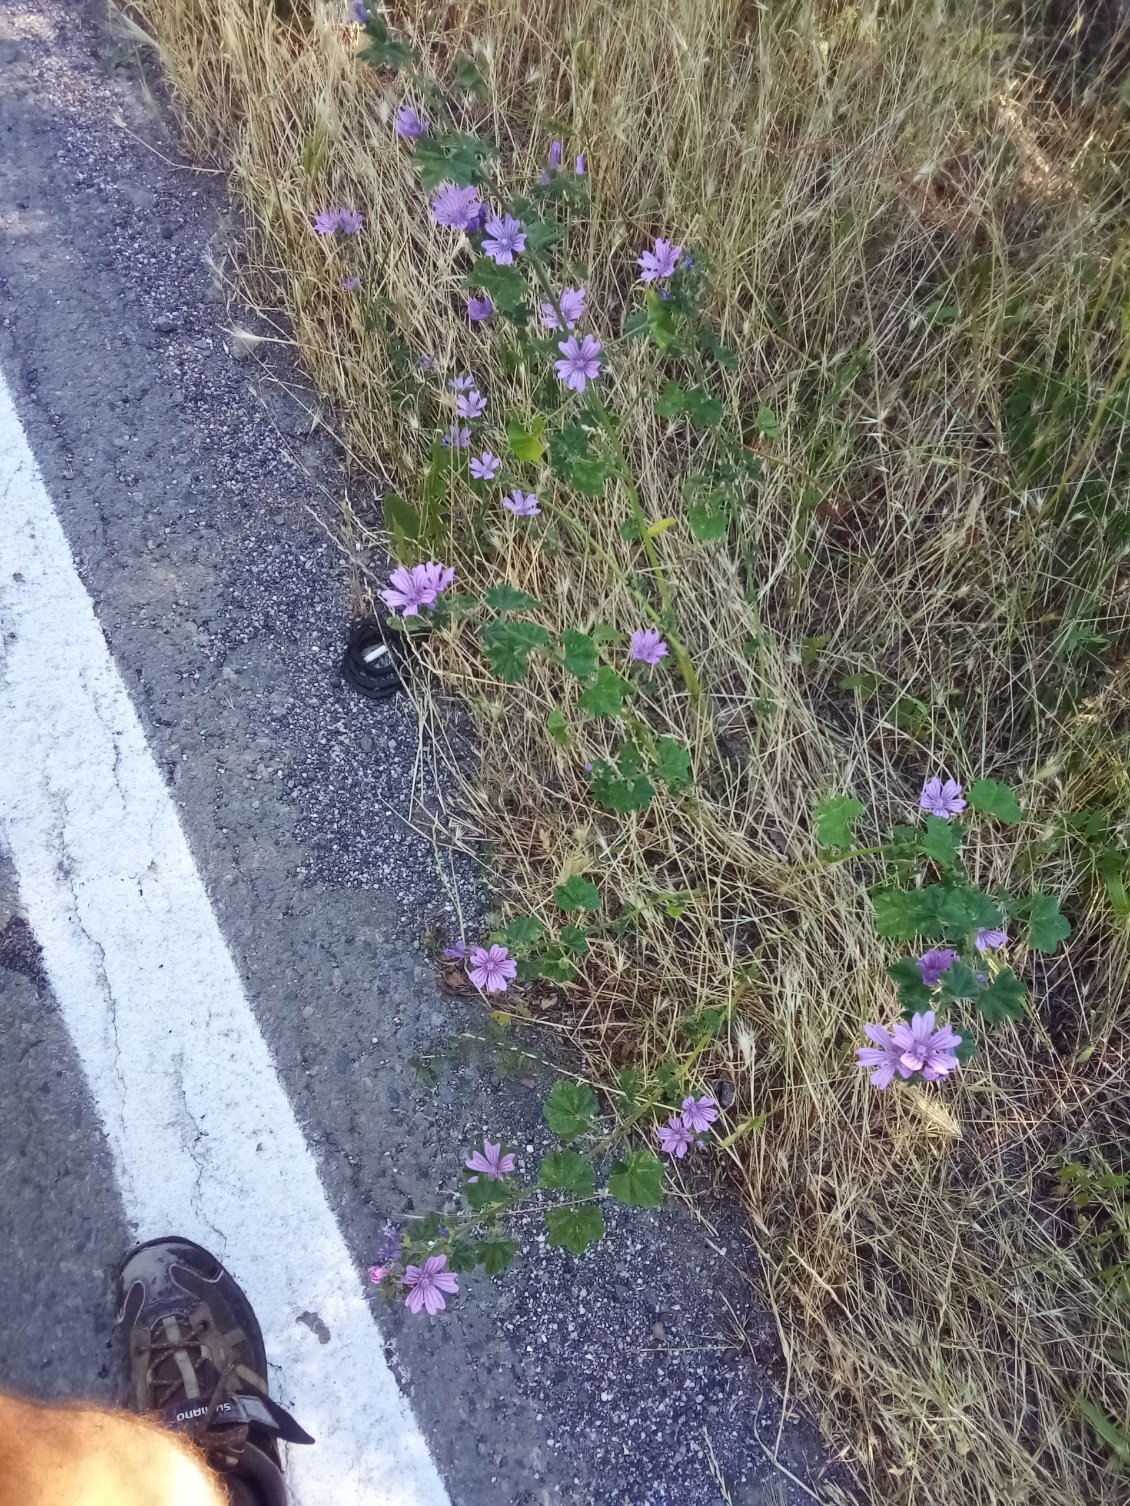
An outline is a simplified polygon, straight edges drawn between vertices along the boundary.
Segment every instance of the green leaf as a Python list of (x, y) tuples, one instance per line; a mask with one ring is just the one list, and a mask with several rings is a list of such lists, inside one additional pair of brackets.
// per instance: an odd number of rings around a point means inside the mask
[(495, 1238), (481, 1243), (478, 1252), (480, 1261), (486, 1274), (490, 1276), (496, 1276), (505, 1272), (512, 1262), (520, 1247), (519, 1241)]
[(493, 672), (506, 683), (518, 683), (526, 677), (530, 653), (549, 644), (550, 636), (546, 628), (539, 624), (525, 621), (498, 620), (480, 625), (479, 634), (485, 654)]
[(609, 1178), (609, 1191), (617, 1198), (630, 1206), (656, 1208), (662, 1206), (663, 1192), (664, 1168), (658, 1157), (651, 1150), (638, 1150), (629, 1153), (626, 1159), (616, 1164)]
[(926, 818), (926, 830), (919, 838), (918, 845), (922, 853), (944, 869), (953, 869), (964, 838), (964, 829), (959, 821), (954, 822), (929, 814)]
[(528, 251), (536, 255), (543, 252), (560, 241), (563, 236), (563, 227), (555, 222), (527, 212), (521, 216), (526, 237)]
[(696, 387), (688, 390), (685, 397), (684, 409), (691, 422), (701, 427), (714, 427), (721, 422), (724, 410), (722, 401), (709, 393), (703, 388)]
[(630, 1065), (624, 1065), (618, 1075), (618, 1083), (621, 1091), (629, 1108), (634, 1107), (639, 1100), (643, 1084), (643, 1078), (639, 1069)]
[(765, 405), (760, 405), (755, 418), (755, 426), (761, 435), (774, 440), (782, 438), (783, 430), (781, 424), (774, 412)]
[(689, 1043), (693, 1046), (701, 1045), (706, 1040), (714, 1039), (719, 1033), (728, 1018), (728, 1011), (721, 1007), (708, 1007), (682, 1018), (680, 1025)]
[(447, 1251), (447, 1264), (449, 1269), (457, 1273), (471, 1272), (482, 1260), (482, 1247), (477, 1241), (458, 1236), (451, 1241)]
[(977, 1041), (969, 1027), (962, 1022), (957, 1032), (960, 1036), (960, 1041), (953, 1051), (960, 1065), (964, 1066), (979, 1055), (979, 1049)]
[(1004, 823), (1011, 824), (1018, 822), (1022, 819), (1022, 810), (1012, 791), (1007, 785), (991, 779), (979, 779), (968, 789), (968, 803), (977, 811), (995, 816)]
[(988, 986), (976, 998), (976, 1007), (989, 1024), (998, 1024), (1008, 1020), (1021, 1020), (1024, 1016), (1025, 987), (1011, 969), (1006, 968), (999, 973)]
[(1071, 934), (1071, 924), (1060, 912), (1058, 901), (1052, 896), (1039, 894), (1032, 897), (1024, 908), (1029, 927), (1028, 944), (1034, 950), (1049, 954), (1056, 952), (1059, 943)]
[(736, 369), (738, 362), (737, 355), (730, 347), (726, 346), (714, 332), (704, 328), (698, 335), (698, 340), (702, 348), (710, 354), (722, 369)]
[(589, 433), (579, 424), (570, 422), (552, 434), (549, 442), (552, 461), (559, 474), (564, 476), (570, 461), (590, 455)]
[(545, 925), (535, 916), (519, 916), (511, 919), (505, 929), (505, 937), (508, 945), (519, 946), (527, 946), (535, 944), (545, 935)]
[(922, 972), (914, 958), (905, 958), (888, 967), (887, 972), (897, 984), (899, 999), (904, 1014), (908, 1019), (915, 1013), (931, 1008), (933, 1000), (932, 991), (924, 984)]
[(980, 994), (982, 987), (972, 969), (960, 959), (954, 961), (942, 976), (940, 981), (941, 997), (950, 1001), (975, 998)]
[(818, 841), (821, 847), (832, 849), (847, 849), (852, 847), (855, 841), (853, 826), (865, 809), (863, 803), (855, 797), (843, 796), (833, 796), (817, 804), (812, 814)]
[(577, 459), (571, 465), (566, 480), (580, 495), (595, 498), (603, 495), (607, 479), (611, 473), (609, 465), (601, 458)]
[(1002, 919), (1000, 910), (989, 896), (978, 890), (963, 886), (951, 888), (935, 886), (933, 890), (927, 889), (919, 892), (933, 895), (937, 922), (946, 940), (962, 942), (980, 928), (998, 928)]
[(537, 959), (537, 964), (532, 976), (539, 977), (558, 983), (569, 983), (575, 981), (578, 976), (577, 970), (571, 961), (563, 956), (554, 956)]
[(498, 583), (487, 590), (485, 597), (486, 604), (500, 611), (543, 609), (544, 603), (507, 583)]
[(567, 748), (571, 745), (571, 736), (566, 718), (562, 710), (558, 707), (553, 707), (547, 715), (546, 725), (549, 735), (561, 746)]
[(456, 59), (454, 76), (457, 87), (484, 98), (489, 95), (488, 83), (471, 53), (461, 52)]
[(559, 935), (561, 943), (575, 956), (581, 957), (587, 955), (589, 948), (588, 933), (581, 927), (574, 925), (568, 925), (561, 928)]
[(590, 1124), (598, 1109), (598, 1102), (595, 1093), (588, 1085), (567, 1079), (558, 1079), (554, 1084), (550, 1094), (543, 1107), (543, 1114), (550, 1128), (562, 1139), (567, 1141), (575, 1139), (589, 1129)]
[(521, 273), (515, 266), (500, 266), (486, 257), (478, 257), (464, 280), (468, 288), (481, 288), (487, 292), (499, 309), (508, 312), (516, 310), (523, 302), (526, 292), (526, 285)]
[(480, 1176), (477, 1181), (465, 1181), (462, 1190), (471, 1209), (476, 1212), (482, 1212), (491, 1208), (507, 1205), (512, 1201), (512, 1193), (501, 1182)]
[(529, 427), (524, 426), (517, 418), (511, 418), (507, 424), (507, 440), (511, 452), (518, 460), (529, 463), (540, 463), (546, 452), (546, 446), (544, 441), (545, 419), (537, 416)]
[(701, 500), (688, 504), (688, 521), (693, 537), (700, 542), (710, 542), (725, 538), (730, 520), (726, 494), (720, 490), (706, 494)]
[(622, 815), (647, 809), (654, 798), (654, 787), (644, 774), (621, 776), (604, 760), (600, 760), (594, 766), (590, 779), (590, 788), (596, 800), (606, 809), (613, 813)]
[(1130, 1431), (1109, 1417), (1105, 1411), (1083, 1395), (1076, 1395), (1075, 1405), (1081, 1416), (1101, 1440), (1111, 1451), (1122, 1468), (1130, 1470)]
[(874, 695), (881, 688), (882, 680), (877, 674), (867, 671), (863, 671), (844, 676), (838, 683), (841, 690), (849, 691), (859, 695), (864, 698)]
[(633, 685), (609, 665), (601, 665), (597, 670), (593, 682), (579, 698), (577, 705), (594, 717), (610, 717), (619, 715), (625, 698), (633, 692)]
[(665, 782), (673, 793), (678, 793), (688, 788), (692, 781), (691, 774), (691, 758), (689, 752), (675, 740), (667, 736), (660, 736), (656, 742), (656, 755), (653, 770), (656, 777)]
[(936, 932), (938, 928), (936, 896), (931, 890), (911, 890), (890, 889), (875, 891), (872, 895), (877, 935), (892, 939), (909, 940)]
[(409, 546), (419, 541), (421, 528), (421, 518), (419, 512), (399, 494), (387, 491), (382, 499), (382, 508), (385, 525), (394, 536), (398, 554), (402, 551), (404, 546)]
[(564, 651), (564, 667), (567, 672), (582, 680), (589, 680), (597, 668), (598, 648), (594, 639), (586, 634), (574, 629), (564, 629), (561, 635), (561, 640)]
[(656, 415), (665, 418), (676, 418), (685, 411), (685, 402), (687, 394), (682, 386), (672, 381), (668, 381), (656, 399), (654, 404)]
[(667, 301), (659, 297), (658, 293), (650, 290), (645, 294), (645, 305), (648, 334), (656, 346), (662, 351), (671, 350), (677, 343), (673, 312)]
[(546, 1221), (550, 1245), (567, 1249), (580, 1256), (592, 1244), (600, 1240), (605, 1234), (605, 1222), (600, 1208), (591, 1203), (576, 1208), (558, 1207), (547, 1210)]
[(480, 181), (482, 159), (496, 151), (494, 144), (484, 138), (461, 132), (437, 132), (417, 139), (414, 146), (413, 159), (424, 189), (430, 193), (445, 183), (452, 182), (465, 187)]
[(556, 905), (564, 911), (579, 910), (594, 912), (599, 910), (602, 902), (599, 889), (594, 883), (580, 875), (573, 875), (564, 883), (555, 887), (554, 898)]
[(538, 1187), (547, 1190), (561, 1190), (580, 1197), (591, 1197), (595, 1191), (595, 1175), (591, 1164), (586, 1158), (571, 1150), (555, 1150), (547, 1154), (541, 1162), (538, 1175)]
[(359, 59), (375, 66), (385, 66), (396, 72), (409, 68), (414, 60), (414, 50), (409, 44), (392, 38), (384, 18), (378, 13), (371, 12), (363, 30), (367, 45), (358, 53)]

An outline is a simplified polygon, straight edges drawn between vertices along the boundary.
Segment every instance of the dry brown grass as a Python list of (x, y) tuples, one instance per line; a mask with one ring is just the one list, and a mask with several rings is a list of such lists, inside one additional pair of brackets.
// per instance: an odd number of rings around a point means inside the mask
[[(482, 782), (465, 803), (494, 851), (499, 892), (549, 916), (551, 887), (571, 868), (598, 874), (611, 904), (643, 907), (636, 943), (602, 941), (545, 1023), (567, 1028), (597, 1072), (626, 1059), (653, 1063), (680, 1050), (679, 1018), (706, 1003), (731, 1005), (732, 1022), (701, 1062), (704, 1076), (736, 1079), (742, 1109), (765, 1119), (732, 1147), (797, 1380), (875, 1501), (924, 1506), (1069, 1506), (1125, 1500), (1126, 1482), (1078, 1417), (1079, 1394), (1130, 1427), (1127, 1311), (1101, 1295), (1087, 1244), (1055, 1191), (1055, 1169), (1071, 1158), (1124, 1158), (1129, 1008), (1126, 935), (1066, 857), (1039, 844), (1055, 811), (1096, 802), (1126, 818), (1126, 664), (1035, 716), (1033, 690), (1076, 674), (1063, 646), (1072, 624), (1097, 623), (1116, 649), (1127, 621), (1121, 551), (1110, 529), (1085, 519), (1110, 492), (1123, 434), (1079, 423), (1051, 481), (1025, 472), (1005, 440), (1004, 402), (1022, 366), (1056, 370), (1088, 394), (1107, 388), (1122, 359), (1126, 221), (1110, 188), (1125, 144), (1100, 92), (1073, 104), (1017, 38), (1017, 20), (980, 7), (745, 5), (732, 0), (402, 0), (395, 15), (442, 75), (460, 46), (476, 47), (494, 92), (471, 118), (498, 137), (516, 182), (533, 172), (552, 133), (589, 152), (593, 204), (582, 238), (592, 302), (614, 337), (637, 244), (667, 227), (715, 259), (714, 315), (741, 356), (727, 395), (745, 413), (766, 402), (785, 419), (732, 547), (696, 545), (682, 526), (659, 540), (681, 627), (708, 696), (698, 711), (671, 676), (649, 715), (693, 749), (696, 795), (619, 823), (595, 811), (578, 766), (609, 747), (601, 726), (571, 716), (577, 743), (566, 753), (545, 735), (546, 711), (576, 695), (546, 663), (519, 689), (492, 681), (465, 625), (428, 642), (428, 663), (475, 711), (484, 751)], [(341, 201), (366, 209), (365, 268), (411, 346), (486, 376), (492, 397), (523, 405), (497, 363), (498, 342), (455, 316), (462, 262), (429, 227), (414, 174), (388, 127), (403, 86), (356, 63), (356, 34), (330, 5), (287, 25), (265, 0), (139, 0), (136, 10), (157, 38), (190, 139), (223, 157), (249, 221), (242, 263), (247, 293), (285, 318), (319, 386), (337, 403), (353, 453), (412, 493), (421, 437), (397, 399), (386, 339), (365, 325), (309, 225), (314, 210)], [(924, 768), (1013, 777), (1029, 813), (1024, 826), (974, 852), (978, 879), (1027, 887), (1030, 861), (1076, 919), (1067, 954), (1048, 964), (1018, 956), (1038, 1006), (1027, 1024), (994, 1032), (979, 1063), (943, 1093), (874, 1093), (849, 1066), (862, 1021), (891, 1014), (890, 948), (873, 934), (864, 864), (816, 867), (807, 813), (821, 795), (848, 788), (867, 800), (878, 828), (907, 818)], [(640, 570), (637, 547), (620, 538), (623, 497), (587, 508), (588, 546), (562, 521), (536, 531), (497, 522), (484, 540), (456, 530), (449, 547), (467, 590), (504, 577), (548, 603), (547, 623), (639, 625), (623, 572)], [(658, 362), (635, 346), (616, 351), (614, 391), (649, 516), (676, 514), (680, 446), (648, 409)], [(840, 676), (875, 670), (885, 687), (871, 699), (839, 692)], [(671, 889), (695, 893), (677, 921), (652, 900)], [(899, 696), (918, 698), (923, 712), (891, 717)], [(801, 644), (827, 636), (813, 663)]]

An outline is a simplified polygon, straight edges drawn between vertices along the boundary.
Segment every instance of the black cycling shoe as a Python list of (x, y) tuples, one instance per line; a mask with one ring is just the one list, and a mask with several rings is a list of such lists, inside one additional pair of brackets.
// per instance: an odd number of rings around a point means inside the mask
[(215, 1469), (226, 1475), (232, 1501), (243, 1506), (288, 1506), (277, 1441), (311, 1444), (314, 1440), (268, 1394), (266, 1355), (259, 1325), (244, 1291), (216, 1258), (188, 1239), (169, 1237), (143, 1243), (125, 1260), (118, 1278), (119, 1321), (128, 1340), (132, 1408), (192, 1437)]

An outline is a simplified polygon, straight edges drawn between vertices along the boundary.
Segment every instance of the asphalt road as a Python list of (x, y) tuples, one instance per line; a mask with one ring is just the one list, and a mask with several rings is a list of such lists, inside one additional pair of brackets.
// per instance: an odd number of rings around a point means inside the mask
[[(441, 994), (420, 939), (425, 915), (475, 913), (474, 877), (398, 822), (429, 798), (428, 761), (406, 701), (373, 707), (342, 688), (335, 672), (350, 614), (350, 565), (330, 532), (340, 498), (372, 486), (348, 470), (295, 372), (246, 358), (225, 331), (250, 316), (226, 305), (213, 266), (238, 230), (219, 176), (188, 165), (130, 47), (108, 33), (96, 8), (53, 0), (0, 0), (0, 366), (104, 634), (172, 800), (224, 938), (360, 1280), (386, 1221), (433, 1204), (437, 1182), (453, 1186), (464, 1149), (487, 1130), (538, 1155), (544, 1074), (506, 1075), (487, 1047), (451, 1048), (463, 1033), (483, 1030), (480, 1006)], [(741, 1216), (715, 1204), (713, 1237), (676, 1204), (659, 1215), (613, 1214), (609, 1239), (581, 1262), (530, 1237), (514, 1269), (498, 1284), (474, 1278), (444, 1316), (417, 1319), (395, 1306), (378, 1313), (386, 1358), (422, 1429), (452, 1502), (774, 1506), (827, 1497), (822, 1453), (803, 1419), (778, 1427), (781, 1366), (772, 1322), (759, 1310)], [(115, 1135), (90, 1092), (5, 851), (0, 810), (0, 1383), (40, 1396), (119, 1396), (122, 1364), (114, 1343), (111, 1274), (134, 1236), (114, 1175)], [(421, 1086), (410, 1063), (427, 1052), (448, 1061), (434, 1090)], [(366, 1408), (366, 1377), (355, 1378), (356, 1408)], [(14, 756), (0, 727), (0, 759)], [(0, 573), (6, 566), (0, 501)]]

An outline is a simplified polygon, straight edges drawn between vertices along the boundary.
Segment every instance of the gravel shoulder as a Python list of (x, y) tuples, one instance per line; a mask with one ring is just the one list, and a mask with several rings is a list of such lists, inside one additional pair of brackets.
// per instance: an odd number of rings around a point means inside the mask
[[(426, 916), (476, 909), (472, 868), (432, 849), (412, 828), (429, 796), (429, 757), (407, 699), (374, 706), (343, 688), (336, 671), (350, 620), (353, 568), (332, 534), (343, 499), (370, 484), (349, 472), (315, 398), (281, 356), (270, 367), (242, 353), (215, 269), (238, 231), (220, 175), (189, 166), (130, 49), (106, 30), (97, 7), (54, 0), (0, 0), (0, 360), (108, 639), (175, 799), (226, 936), (361, 1273), (386, 1221), (433, 1205), (438, 1181), (454, 1187), (464, 1149), (487, 1130), (518, 1146), (528, 1169), (543, 1149), (543, 1067), (513, 1063), (480, 1041), (487, 1023), (480, 1005), (440, 993), (422, 939)], [(526, 1232), (523, 1256), (499, 1283), (473, 1277), (450, 1312), (432, 1321), (381, 1308), (388, 1353), (458, 1506), (499, 1501), (758, 1506), (827, 1498), (822, 1451), (808, 1426), (789, 1418), (778, 1433), (781, 1367), (774, 1330), (746, 1273), (757, 1266), (738, 1213), (711, 1202), (712, 1233), (676, 1204), (659, 1215), (613, 1212), (608, 1240), (579, 1262)], [(21, 948), (12, 875), (0, 866), (0, 1023), (4, 1188), (13, 1188), (14, 1265), (0, 1299), (4, 1348), (52, 1356), (2, 1377), (39, 1394), (105, 1395), (111, 1376), (109, 1271), (125, 1233), (104, 1148), (48, 990)], [(41, 1273), (63, 1241), (69, 1327), (51, 1331)], [(422, 1055), (437, 1059), (438, 1086), (425, 1087), (411, 1064)]]

